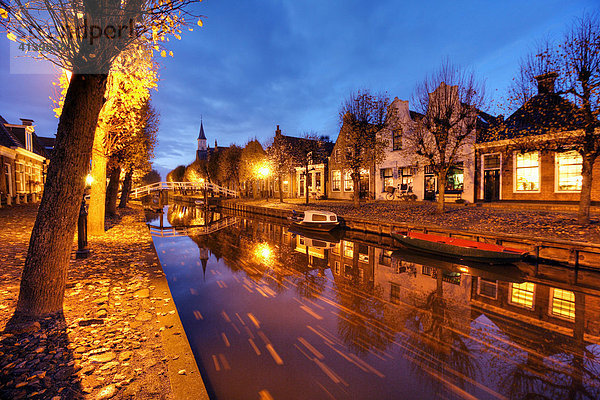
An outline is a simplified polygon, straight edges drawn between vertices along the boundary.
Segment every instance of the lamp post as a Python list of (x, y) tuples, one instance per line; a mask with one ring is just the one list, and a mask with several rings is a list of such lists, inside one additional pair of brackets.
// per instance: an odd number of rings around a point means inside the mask
[[(263, 165), (259, 167), (258, 166), (257, 172), (260, 178), (263, 179), (263, 196), (264, 198), (265, 196), (268, 200), (268, 190), (266, 190), (266, 180), (270, 174), (270, 169), (267, 165)], [(265, 190), (267, 192), (267, 196), (264, 195)]]
[(88, 174), (86, 178), (86, 188), (83, 193), (78, 220), (78, 249), (76, 252), (76, 259), (84, 259), (90, 256), (90, 251), (87, 247), (87, 218), (88, 214), (86, 201), (86, 197), (87, 187), (90, 186), (93, 181), (92, 175)]

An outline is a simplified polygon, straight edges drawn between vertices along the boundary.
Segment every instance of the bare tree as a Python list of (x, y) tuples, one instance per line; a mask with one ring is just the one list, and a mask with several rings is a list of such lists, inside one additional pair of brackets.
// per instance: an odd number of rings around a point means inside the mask
[(353, 203), (356, 207), (360, 207), (360, 178), (362, 170), (369, 170), (377, 164), (382, 162), (385, 156), (384, 152), (387, 145), (387, 140), (379, 134), (381, 130), (396, 124), (395, 108), (390, 107), (390, 100), (388, 96), (383, 94), (374, 94), (367, 90), (359, 90), (350, 94), (343, 102), (339, 112), (339, 119), (341, 128), (338, 140), (342, 155), (341, 164), (346, 168), (350, 169), (354, 187)]
[(511, 83), (508, 90), (509, 94), (508, 102), (508, 106), (513, 109), (519, 108), (537, 93), (537, 88), (535, 84), (535, 77), (555, 71), (559, 62), (553, 44), (549, 38), (546, 38), (538, 42), (530, 53), (520, 59), (518, 74)]
[(474, 144), (477, 115), (484, 102), (484, 86), (476, 80), (473, 73), (462, 70), (452, 64), (447, 60), (441, 64), (439, 69), (424, 79), (416, 88), (414, 95), (414, 104), (417, 112), (422, 113), (421, 117), (416, 119), (413, 128), (404, 132), (407, 144), (418, 155), (424, 157), (432, 171), (437, 176), (438, 186), (438, 212), (444, 212), (445, 190), (446, 177), (451, 167), (455, 166), (466, 152), (471, 151), (469, 145)]
[(279, 202), (283, 203), (283, 183), (284, 176), (292, 170), (294, 149), (291, 146), (290, 142), (288, 141), (281, 135), (276, 134), (272, 139), (270, 144), (267, 148), (267, 157), (272, 168), (273, 168), (278, 180)]

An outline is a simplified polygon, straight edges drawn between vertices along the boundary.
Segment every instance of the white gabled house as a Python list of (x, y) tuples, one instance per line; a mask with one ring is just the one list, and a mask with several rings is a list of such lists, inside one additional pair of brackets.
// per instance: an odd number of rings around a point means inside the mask
[[(428, 160), (416, 154), (414, 149), (410, 148), (405, 134), (414, 129), (415, 121), (422, 115), (409, 109), (409, 102), (395, 98), (390, 107), (396, 107), (400, 130), (394, 131), (387, 129), (382, 130), (381, 134), (385, 136), (388, 142), (384, 161), (376, 166), (375, 177), (375, 198), (381, 200), (386, 199), (387, 187), (392, 186), (403, 193), (413, 193), (418, 200), (435, 200), (440, 183), (429, 166)], [(444, 183), (446, 201), (453, 201), (461, 199), (472, 204), (475, 200), (475, 130), (460, 148), (455, 166), (450, 170)], [(488, 124), (485, 119), (481, 119), (481, 124)], [(488, 114), (481, 113), (483, 118)]]

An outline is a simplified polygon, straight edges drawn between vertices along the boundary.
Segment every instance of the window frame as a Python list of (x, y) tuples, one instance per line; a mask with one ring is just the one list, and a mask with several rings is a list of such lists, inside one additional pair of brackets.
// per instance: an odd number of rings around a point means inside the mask
[[(341, 191), (342, 183), (342, 171), (340, 170), (332, 170), (332, 191), (339, 192)], [(335, 177), (336, 173), (339, 174), (339, 178), (337, 181), (337, 188), (336, 185), (336, 181)]]
[[(341, 174), (343, 175), (343, 184), (344, 192), (353, 192), (354, 190), (354, 183), (351, 176), (352, 172), (351, 170), (344, 170), (345, 173)], [(347, 183), (347, 182), (350, 182), (349, 186), (351, 187), (349, 189)]]
[[(513, 292), (515, 283), (510, 283), (509, 288), (508, 304), (513, 305), (513, 306), (529, 310), (535, 310), (536, 290), (536, 284), (532, 282), (523, 282), (522, 284), (527, 284), (528, 283), (533, 285), (532, 297), (531, 304), (532, 302), (531, 307), (515, 302), (512, 301), (513, 296)], [(517, 284), (517, 285), (521, 285), (521, 284)], [(521, 290), (523, 289), (518, 289)]]
[[(502, 200), (503, 198), (503, 185), (502, 187), (503, 179), (502, 166), (503, 160), (503, 156), (502, 152), (493, 152), (491, 153), (485, 153), (481, 154), (481, 160), (480, 158), (481, 168), (482, 172), (480, 178), (480, 198), (483, 199), (485, 195), (484, 190), (485, 192), (485, 181), (484, 179), (485, 175), (485, 171), (490, 170), (499, 170), (499, 180), (500, 180), (499, 184), (500, 188), (499, 199)], [(489, 156), (492, 155), (499, 155), (499, 168), (485, 168), (485, 156)]]
[[(574, 150), (570, 150), (572, 151), (556, 152), (554, 154), (555, 176), (554, 177), (554, 193), (580, 193), (582, 189), (568, 190), (561, 190), (559, 185), (560, 179), (559, 173), (560, 169), (559, 160), (559, 155), (569, 153), (575, 152), (580, 158), (582, 156)], [(581, 167), (583, 167), (583, 159), (581, 159)], [(570, 165), (576, 165), (575, 163)], [(579, 176), (582, 176), (581, 172)]]
[[(571, 322), (575, 322), (575, 292), (564, 289), (551, 287), (550, 290), (550, 295), (548, 305), (548, 315), (552, 317)], [(569, 292), (573, 294), (573, 317), (571, 318), (560, 314), (556, 314), (553, 312), (554, 300), (555, 296), (554, 295), (555, 290), (560, 290), (565, 292)]]
[[(542, 160), (540, 151), (533, 151), (522, 153), (518, 151), (513, 151), (513, 193), (541, 193), (541, 162)], [(518, 172), (517, 161), (517, 154), (524, 154), (535, 153), (537, 154), (537, 165), (538, 185), (538, 189), (534, 190), (519, 190), (517, 181), (518, 181), (517, 170)], [(531, 167), (518, 167), (521, 168), (533, 168)]]

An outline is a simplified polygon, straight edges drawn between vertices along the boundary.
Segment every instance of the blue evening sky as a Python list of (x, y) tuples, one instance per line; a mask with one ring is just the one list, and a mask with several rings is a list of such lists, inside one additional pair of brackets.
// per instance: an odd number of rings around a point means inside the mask
[[(338, 110), (343, 99), (353, 90), (361, 88), (387, 92), (391, 98), (410, 99), (416, 84), (448, 57), (455, 63), (473, 69), (486, 84), (487, 93), (493, 100), (489, 109), (495, 114), (505, 112), (498, 106), (518, 68), (518, 61), (542, 36), (560, 36), (572, 18), (597, 9), (597, 2), (591, 0), (415, 1), (381, 0), (374, 2), (347, 0), (262, 0), (252, 1), (204, 0), (196, 10), (206, 16), (203, 27), (184, 34), (182, 40), (169, 42), (176, 57), (159, 58), (161, 79), (158, 90), (153, 93), (153, 101), (161, 116), (159, 142), (154, 163), (163, 176), (176, 165), (190, 163), (195, 157), (196, 140), (202, 115), (209, 145), (242, 144), (255, 137), (263, 142), (272, 136), (277, 124), (286, 134), (297, 135), (310, 131), (336, 138), (339, 130)], [(54, 136), (57, 124), (49, 98), (55, 90), (51, 83), (55, 77), (48, 74), (22, 74), (11, 67), (8, 40), (4, 36), (0, 40), (0, 114), (10, 122), (17, 123), (21, 117), (35, 119), (36, 131), (40, 136)]]

